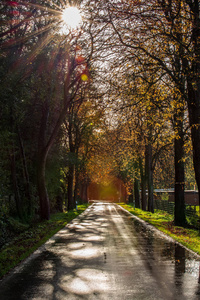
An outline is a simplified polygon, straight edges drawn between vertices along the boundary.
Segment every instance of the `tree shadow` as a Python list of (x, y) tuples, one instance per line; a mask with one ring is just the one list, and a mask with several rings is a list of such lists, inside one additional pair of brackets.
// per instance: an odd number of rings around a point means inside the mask
[(104, 258), (103, 253), (103, 239), (101, 226), (103, 221), (102, 214), (93, 215), (89, 214), (83, 221), (81, 217), (76, 219), (60, 231), (51, 239), (46, 243), (41, 252), (31, 259), (21, 268), (19, 272), (14, 273), (0, 285), (0, 298), (3, 300), (51, 299), (55, 300), (60, 299), (87, 299), (95, 297), (104, 293), (109, 290), (107, 279), (107, 273), (103, 271)]

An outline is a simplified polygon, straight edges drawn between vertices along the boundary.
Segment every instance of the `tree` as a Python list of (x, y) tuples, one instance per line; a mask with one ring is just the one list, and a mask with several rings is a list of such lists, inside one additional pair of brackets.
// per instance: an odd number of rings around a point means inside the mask
[[(48, 115), (48, 111), (45, 111), (45, 115), (42, 119), (39, 142), (41, 142), (39, 145), (38, 168), (37, 179), (38, 177), (38, 190), (40, 199), (41, 215), (43, 219), (49, 218), (49, 202), (45, 182), (45, 169), (47, 156), (50, 149), (54, 142), (64, 121), (66, 116), (69, 111), (70, 106), (75, 98), (80, 87), (81, 79), (81, 74), (76, 72), (77, 70), (77, 65), (75, 61), (75, 57), (69, 55), (68, 60), (68, 67), (66, 76), (64, 80), (64, 87), (63, 85), (64, 91), (63, 102), (61, 108), (54, 126), (48, 139), (45, 144), (44, 135), (46, 131), (47, 119)], [(71, 175), (73, 174), (73, 170), (70, 170)], [(72, 146), (71, 142), (69, 146)], [(70, 149), (71, 151), (74, 149)]]
[[(199, 40), (197, 40), (199, 35), (199, 8), (198, 1), (176, 1), (173, 3), (170, 1), (151, 1), (150, 3), (140, 2), (120, 2), (114, 3), (111, 1), (104, 4), (104, 14), (102, 18), (103, 22), (112, 26), (113, 30), (113, 35), (111, 40), (116, 39), (115, 46), (119, 48), (119, 42), (121, 45), (121, 49), (131, 56), (138, 64), (144, 66), (150, 73), (157, 69), (162, 74), (167, 75), (179, 91), (181, 97), (187, 101), (189, 110), (190, 123), (192, 130), (192, 135), (194, 154), (194, 165), (198, 166), (198, 160), (197, 156), (199, 144), (197, 137), (198, 133), (197, 126), (198, 97), (199, 67)], [(178, 168), (182, 169), (182, 177), (178, 180), (181, 186), (184, 175), (184, 170), (182, 166), (176, 163), (176, 175), (181, 173)], [(182, 189), (175, 195), (182, 193), (181, 199), (182, 217), (184, 214), (184, 209), (183, 184)], [(184, 161), (179, 155), (183, 155), (183, 151), (176, 151), (176, 161)], [(175, 147), (183, 147), (178, 139), (175, 139)], [(196, 168), (196, 179), (198, 172), (199, 168)], [(177, 202), (180, 202), (180, 197), (177, 196)], [(102, 2), (98, 9), (102, 10)], [(184, 224), (184, 216), (181, 223)], [(179, 123), (180, 131), (182, 125)], [(175, 190), (177, 190), (177, 181)], [(193, 88), (191, 83), (193, 81)]]
[(167, 24), (171, 30), (171, 35), (166, 34), (171, 43), (176, 44), (179, 50), (180, 59), (181, 61), (182, 73), (186, 81), (187, 87), (185, 90), (185, 81), (180, 81), (177, 76), (172, 76), (173, 79), (183, 96), (186, 100), (188, 107), (193, 149), (193, 157), (196, 181), (199, 189), (200, 189), (200, 159), (198, 154), (200, 149), (200, 102), (200, 54), (199, 50), (200, 42), (200, 32), (199, 1), (185, 0), (187, 1), (176, 1), (175, 5), (167, 1), (158, 1), (162, 8), (165, 18)]
[[(127, 36), (128, 27), (126, 24), (121, 30), (117, 22), (111, 19), (111, 23), (121, 43), (125, 46), (150, 58), (161, 68), (166, 72), (179, 90), (183, 98), (187, 101), (189, 115), (193, 147), (193, 156), (197, 185), (200, 186), (200, 176), (199, 172), (200, 168), (199, 149), (200, 148), (199, 137), (200, 132), (199, 125), (199, 108), (200, 104), (199, 97), (199, 37), (200, 30), (199, 22), (199, 5), (198, 1), (176, 1), (172, 3), (171, 1), (152, 1), (151, 4), (141, 4), (141, 9), (138, 13), (134, 6), (128, 9), (126, 3), (123, 14), (124, 18), (131, 10), (129, 21), (136, 24), (136, 22), (132, 22), (131, 18), (137, 18), (137, 29), (132, 27), (131, 33)], [(174, 73), (173, 64), (169, 64), (169, 61), (175, 61), (177, 52), (180, 58), (181, 69)], [(130, 42), (134, 29), (139, 34)], [(170, 45), (170, 47), (160, 47), (161, 44), (166, 45)], [(144, 42), (148, 37), (148, 43)]]
[[(0, 36), (1, 42), (2, 58), (7, 57), (10, 65), (9, 71), (14, 71), (18, 76), (18, 84), (28, 84), (32, 95), (34, 94), (31, 90), (31, 88), (35, 91), (35, 97), (41, 101), (42, 112), (41, 117), (37, 119), (38, 144), (37, 159), (37, 187), (40, 200), (40, 213), (42, 219), (49, 219), (50, 208), (48, 196), (46, 188), (45, 177), (46, 161), (53, 144), (60, 131), (63, 122), (68, 112), (68, 108), (76, 95), (83, 79), (83, 75), (88, 78), (87, 62), (90, 55), (90, 51), (86, 50), (88, 56), (84, 60), (78, 61), (77, 46), (80, 40), (80, 34), (74, 35), (70, 29), (64, 37), (57, 33), (61, 19), (61, 10), (54, 10), (50, 8), (61, 7), (64, 5), (62, 1), (53, 1), (48, 4), (44, 1), (40, 1), (40, 6), (28, 1), (26, 4), (9, 1), (10, 2), (1, 4), (4, 15), (4, 22), (2, 26), (2, 31)], [(12, 49), (17, 49), (16, 57), (17, 61), (13, 62), (10, 58), (9, 51), (13, 53)], [(40, 90), (36, 88), (35, 83), (39, 83), (42, 78), (44, 83)], [(53, 114), (51, 110), (52, 106), (56, 109)], [(9, 15), (12, 15), (12, 20), (7, 20)], [(41, 74), (42, 68), (45, 74), (43, 78)], [(85, 39), (81, 37), (83, 44)], [(10, 75), (8, 71), (7, 80)], [(59, 93), (57, 94), (59, 88)]]

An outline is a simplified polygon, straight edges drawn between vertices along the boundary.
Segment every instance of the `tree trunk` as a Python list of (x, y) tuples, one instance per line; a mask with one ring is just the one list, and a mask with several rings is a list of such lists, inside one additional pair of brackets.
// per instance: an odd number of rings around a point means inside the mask
[(146, 189), (146, 178), (145, 173), (143, 169), (143, 166), (142, 159), (143, 158), (139, 157), (139, 165), (140, 169), (141, 183), (141, 198), (142, 210), (146, 211), (147, 209), (147, 204)]
[(49, 113), (49, 108), (48, 99), (47, 99), (43, 106), (41, 122), (38, 140), (38, 151), (37, 172), (37, 181), (38, 191), (40, 206), (40, 214), (41, 220), (49, 220), (50, 218), (50, 204), (48, 194), (46, 187), (45, 175), (46, 167), (46, 162), (48, 153), (50, 148), (47, 148), (45, 145), (46, 136), (47, 128)]
[(47, 155), (43, 154), (41, 154), (38, 160), (37, 173), (37, 180), (38, 192), (40, 204), (40, 216), (42, 220), (49, 220), (50, 218), (50, 204), (48, 194), (47, 192), (45, 179), (46, 161)]
[(74, 175), (74, 164), (70, 164), (69, 166), (68, 179), (68, 191), (67, 189), (68, 193), (68, 211), (73, 209), (77, 207), (76, 206), (73, 195), (73, 191)]
[(151, 143), (147, 143), (149, 144), (146, 147), (146, 165), (148, 188), (148, 211), (154, 213), (153, 193), (153, 175), (152, 158), (152, 147)]
[[(189, 117), (190, 121), (191, 133), (193, 149), (193, 160), (195, 173), (195, 177), (199, 192), (200, 190), (200, 140), (200, 86), (198, 90), (199, 91), (194, 91), (190, 85), (188, 88), (188, 97), (190, 100), (188, 104), (189, 110)], [(199, 206), (200, 204), (200, 193), (199, 195)]]
[(135, 161), (134, 166), (135, 173), (134, 184), (134, 190), (135, 202), (135, 206), (136, 208), (140, 208), (140, 202), (139, 187), (139, 179), (138, 181), (139, 176), (138, 161)]
[(81, 199), (82, 203), (87, 203), (88, 201), (88, 196), (87, 192), (88, 188), (88, 182), (85, 180), (86, 181), (82, 182), (81, 187)]
[(15, 154), (14, 155), (15, 150), (13, 150), (13, 153), (11, 157), (11, 171), (12, 181), (13, 191), (15, 196), (15, 200), (17, 213), (20, 219), (23, 220), (23, 209), (20, 195), (19, 190), (18, 184), (17, 181), (16, 169), (16, 165)]
[(177, 135), (174, 142), (175, 154), (174, 158), (175, 164), (175, 211), (174, 213), (175, 225), (180, 226), (185, 226), (186, 222), (185, 209), (184, 188), (185, 184), (184, 167), (184, 140), (183, 123), (184, 111), (179, 108), (178, 109), (177, 114), (176, 112), (174, 116), (175, 126), (175, 132), (177, 132)]
[(73, 69), (73, 66), (70, 66), (64, 83), (64, 95), (63, 108), (60, 113), (56, 123), (49, 137), (47, 142), (47, 128), (49, 113), (49, 98), (48, 96), (43, 106), (43, 110), (42, 115), (39, 135), (38, 144), (38, 175), (38, 192), (40, 200), (40, 207), (41, 219), (50, 219), (50, 204), (46, 187), (45, 178), (46, 160), (49, 152), (57, 136), (67, 114), (69, 106), (71, 102), (75, 96), (78, 90), (80, 82), (77, 77), (73, 82), (75, 89), (73, 96), (71, 95), (70, 90), (72, 86), (71, 77)]
[[(185, 71), (187, 75), (187, 85), (188, 95), (187, 99), (188, 103), (189, 115), (191, 131), (193, 150), (193, 158), (195, 174), (196, 181), (199, 192), (200, 190), (200, 131), (200, 75), (199, 77), (200, 71), (200, 21), (199, 14), (200, 10), (199, 5), (199, 0), (188, 0), (187, 2), (190, 7), (191, 13), (192, 18), (193, 16), (192, 38), (193, 50), (194, 58), (192, 62), (191, 69), (189, 69), (189, 65), (187, 61), (186, 64), (184, 58), (184, 63)], [(200, 204), (200, 194), (199, 196), (199, 206)]]
[(74, 195), (74, 198), (75, 206), (78, 202), (78, 184), (75, 179)]
[[(13, 190), (15, 198), (16, 207), (17, 213), (20, 219), (23, 220), (23, 205), (19, 190), (17, 177), (16, 164), (16, 157), (15, 155), (16, 151), (15, 147), (14, 140), (12, 141), (11, 158), (10, 156), (11, 162), (11, 175)], [(10, 112), (10, 122), (13, 134), (15, 131), (15, 120), (14, 116), (13, 107), (11, 107)]]
[(30, 186), (29, 175), (27, 166), (26, 157), (24, 149), (23, 142), (22, 140), (20, 131), (18, 127), (17, 128), (18, 134), (20, 146), (21, 153), (23, 165), (23, 170), (25, 182), (25, 196), (27, 200), (28, 206), (28, 214), (30, 217), (33, 212), (31, 194), (30, 190)]
[(139, 189), (139, 182), (137, 178), (135, 176), (134, 185), (134, 190), (135, 202), (135, 206), (136, 208), (140, 208), (140, 204)]
[(78, 201), (78, 197), (79, 183), (79, 179), (78, 181), (79, 177), (79, 172), (77, 167), (75, 167), (75, 180), (74, 195), (74, 201), (76, 205)]

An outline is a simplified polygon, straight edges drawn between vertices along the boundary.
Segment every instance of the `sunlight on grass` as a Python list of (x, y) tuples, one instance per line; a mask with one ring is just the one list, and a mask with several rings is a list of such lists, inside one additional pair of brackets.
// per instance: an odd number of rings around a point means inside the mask
[(141, 209), (135, 208), (131, 205), (130, 204), (120, 203), (119, 205), (134, 215), (149, 223), (154, 226), (161, 231), (168, 235), (188, 248), (193, 251), (199, 254), (200, 254), (200, 238), (198, 230), (174, 226), (173, 221), (173, 216), (163, 211), (156, 210), (154, 214), (146, 211), (142, 211)]

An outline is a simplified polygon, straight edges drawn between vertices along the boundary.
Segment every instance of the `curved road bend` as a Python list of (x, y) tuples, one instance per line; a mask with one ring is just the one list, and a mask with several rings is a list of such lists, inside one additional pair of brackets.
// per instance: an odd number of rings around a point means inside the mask
[(0, 283), (0, 300), (7, 300), (42, 300), (56, 300), (65, 299), (70, 300), (79, 299), (86, 300), (105, 299), (110, 300), (114, 299), (121, 300), (157, 300), (200, 299), (199, 268), (199, 258), (165, 237), (156, 230), (152, 230), (151, 226), (145, 225), (115, 204), (98, 202), (93, 204), (82, 214), (54, 236)]

